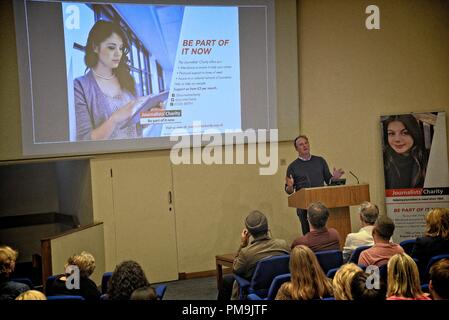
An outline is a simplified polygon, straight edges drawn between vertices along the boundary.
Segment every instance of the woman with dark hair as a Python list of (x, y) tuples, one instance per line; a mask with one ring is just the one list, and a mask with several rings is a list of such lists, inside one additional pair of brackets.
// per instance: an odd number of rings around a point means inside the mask
[(396, 115), (388, 117), (383, 123), (384, 137), (384, 153), (385, 189), (416, 188), (423, 187), (426, 171), (428, 157), (425, 147), (423, 135), (416, 119), (413, 115), (408, 114), (404, 115)]
[(108, 285), (107, 296), (108, 300), (129, 300), (132, 294), (136, 289), (151, 286), (145, 275), (144, 271), (138, 263), (134, 261), (124, 261), (116, 267), (109, 281)]
[(129, 45), (127, 37), (118, 24), (109, 21), (99, 20), (94, 25), (89, 33), (85, 50), (85, 54), (86, 74), (74, 80), (75, 107), (76, 113), (77, 140), (125, 139), (138, 137), (142, 135), (141, 128), (135, 124), (131, 124), (122, 128), (126, 121), (130, 119), (133, 113), (133, 108), (138, 101), (135, 97), (136, 93), (135, 82), (130, 73), (127, 54), (129, 50)]

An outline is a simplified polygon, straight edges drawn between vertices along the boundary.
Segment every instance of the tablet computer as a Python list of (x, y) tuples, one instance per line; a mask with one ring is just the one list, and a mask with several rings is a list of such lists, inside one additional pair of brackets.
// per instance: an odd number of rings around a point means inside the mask
[(156, 107), (160, 107), (160, 103), (165, 101), (168, 99), (169, 91), (165, 91), (158, 94), (151, 95), (145, 96), (138, 98), (139, 102), (136, 103), (133, 109), (133, 114), (129, 120), (121, 126), (121, 129), (132, 124), (137, 124), (140, 120), (140, 116), (141, 112), (144, 112)]

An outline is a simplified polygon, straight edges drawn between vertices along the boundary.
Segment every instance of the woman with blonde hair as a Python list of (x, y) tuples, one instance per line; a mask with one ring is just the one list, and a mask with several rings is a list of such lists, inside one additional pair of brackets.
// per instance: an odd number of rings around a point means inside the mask
[(428, 212), (426, 216), (426, 227), (424, 236), (416, 239), (416, 242), (412, 252), (412, 257), (418, 259), (418, 267), (422, 276), (424, 272), (431, 257), (442, 254), (446, 254), (449, 253), (449, 209), (445, 208), (435, 208)]
[[(78, 295), (83, 297), (87, 300), (98, 300), (101, 294), (98, 289), (96, 284), (90, 278), (95, 269), (95, 260), (92, 254), (84, 251), (79, 254), (75, 254), (68, 258), (67, 262), (65, 265), (65, 273), (58, 276), (52, 284), (50, 288), (47, 288), (47, 295)], [(69, 289), (67, 281), (72, 282), (69, 278), (72, 274), (72, 270), (76, 270), (76, 267), (79, 271), (79, 288), (75, 288)]]
[(291, 252), (289, 265), (291, 276), (291, 281), (283, 284), (280, 288), (276, 296), (275, 300), (305, 300), (318, 299), (332, 295), (332, 282), (324, 273), (315, 255), (309, 247), (302, 245), (297, 245)]
[(351, 292), (351, 284), (355, 274), (363, 270), (360, 267), (353, 263), (343, 264), (336, 273), (333, 279), (333, 288), (334, 296), (336, 300), (353, 300)]
[(390, 258), (387, 266), (388, 274), (387, 300), (432, 300), (421, 290), (420, 279), (417, 265), (411, 257), (404, 253), (394, 255)]
[(36, 290), (28, 290), (19, 295), (15, 300), (47, 300), (46, 296), (41, 292)]
[(10, 247), (8, 246), (0, 246), (0, 300), (12, 300), (22, 293), (30, 289), (27, 285), (10, 280), (10, 276), (13, 272), (15, 268), (15, 264), (18, 256), (18, 252)]

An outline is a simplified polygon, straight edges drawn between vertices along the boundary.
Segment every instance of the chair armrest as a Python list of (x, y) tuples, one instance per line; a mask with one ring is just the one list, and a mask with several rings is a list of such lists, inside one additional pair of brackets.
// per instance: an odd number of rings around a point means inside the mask
[(265, 300), (263, 299), (256, 294), (249, 294), (247, 297), (248, 300)]
[(161, 300), (162, 300), (164, 295), (167, 288), (167, 286), (165, 285), (160, 285), (155, 288), (155, 289), (157, 296), (158, 299)]
[(246, 280), (246, 279), (235, 274), (233, 274), (235, 280), (238, 284), (239, 288), (239, 299), (242, 300), (244, 299), (244, 294), (250, 286), (250, 281)]

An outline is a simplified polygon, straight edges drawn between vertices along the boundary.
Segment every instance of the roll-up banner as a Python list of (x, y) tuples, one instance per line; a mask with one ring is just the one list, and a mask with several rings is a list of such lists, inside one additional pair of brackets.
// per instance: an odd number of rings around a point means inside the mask
[(446, 112), (428, 112), (382, 116), (381, 121), (383, 160), (384, 164), (386, 214), (394, 221), (396, 227), (393, 238), (394, 242), (399, 243), (404, 240), (411, 239), (422, 236), (425, 230), (425, 214), (433, 208), (442, 207), (449, 207), (449, 179), (448, 156), (446, 128)]

